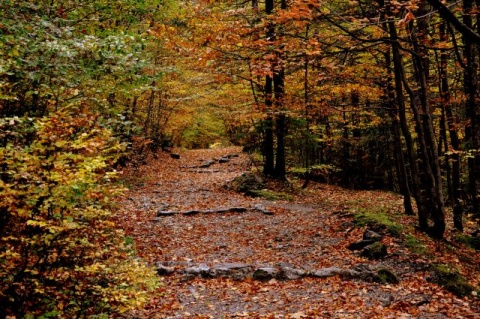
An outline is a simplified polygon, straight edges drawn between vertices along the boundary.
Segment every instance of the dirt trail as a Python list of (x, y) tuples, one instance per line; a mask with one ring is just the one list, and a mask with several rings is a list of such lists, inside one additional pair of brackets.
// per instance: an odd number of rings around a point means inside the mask
[[(133, 318), (479, 318), (477, 305), (466, 299), (461, 299), (428, 282), (427, 258), (409, 253), (404, 249), (398, 239), (387, 236), (382, 240), (389, 248), (389, 257), (379, 261), (370, 261), (346, 249), (348, 244), (360, 239), (364, 229), (352, 228), (351, 217), (345, 210), (345, 198), (349, 198), (355, 193), (324, 185), (313, 185), (308, 191), (296, 192), (290, 200), (267, 201), (244, 196), (224, 187), (231, 180), (249, 169), (247, 157), (236, 148), (180, 152), (180, 160), (163, 153), (148, 165), (127, 173), (125, 178), (132, 188), (119, 203), (120, 209), (118, 221), (128, 235), (134, 238), (138, 255), (151, 264), (163, 263), (176, 272), (162, 278), (163, 284), (146, 309), (128, 315)], [(385, 267), (394, 271), (400, 278), (400, 284), (382, 284), (336, 276), (325, 278), (304, 277), (292, 280), (271, 279), (264, 281), (253, 280), (250, 276), (237, 280), (228, 277), (206, 278), (184, 274), (184, 267), (201, 264), (210, 267), (220, 263), (241, 263), (259, 267), (275, 267), (283, 265), (307, 271), (332, 267), (345, 269)], [(357, 192), (356, 197), (389, 202), (390, 207), (401, 207), (401, 200), (397, 195), (374, 192)], [(245, 212), (202, 213), (189, 215), (181, 214), (158, 216), (162, 212), (175, 212), (208, 211), (236, 207), (247, 208)], [(216, 163), (205, 168), (198, 167), (206, 161), (238, 153), (226, 163)], [(267, 215), (254, 208), (260, 205), (274, 214)]]

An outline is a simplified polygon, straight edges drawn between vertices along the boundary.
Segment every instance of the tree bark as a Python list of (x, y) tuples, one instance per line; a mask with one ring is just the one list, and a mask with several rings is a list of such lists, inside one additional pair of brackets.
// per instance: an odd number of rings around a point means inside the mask
[[(480, 41), (475, 41), (466, 34), (463, 34), (464, 49), (463, 53), (465, 62), (464, 77), (464, 92), (466, 96), (465, 107), (466, 115), (469, 122), (465, 129), (466, 149), (467, 153), (471, 153), (468, 158), (468, 190), (470, 206), (474, 214), (479, 214), (479, 202), (477, 196), (478, 185), (477, 185), (479, 170), (478, 164), (479, 156), (477, 151), (479, 147), (479, 142), (477, 136), (479, 132), (478, 128), (479, 120), (476, 108), (477, 85), (476, 72), (476, 48)], [(470, 29), (474, 26), (472, 17), (473, 11), (473, 0), (463, 0), (463, 22), (466, 27)]]
[[(265, 176), (273, 176), (275, 171), (274, 162), (274, 142), (273, 119), (272, 115), (273, 99), (273, 77), (268, 74), (265, 80), (265, 86), (264, 90), (265, 94), (265, 102), (267, 114), (267, 118), (265, 121), (265, 134), (263, 146), (264, 161), (264, 165), (263, 172)], [(265, 11), (267, 15), (271, 14), (273, 11), (273, 0), (265, 0)], [(267, 31), (266, 38), (267, 36), (267, 41), (272, 41), (274, 36), (274, 27), (271, 25), (269, 25)]]
[[(401, 121), (402, 131), (406, 140), (415, 188), (414, 196), (417, 201), (419, 228), (436, 238), (442, 238), (445, 228), (445, 216), (442, 185), (437, 147), (427, 97), (427, 81), (423, 56), (418, 44), (415, 32), (412, 32), (412, 41), (415, 51), (413, 55), (415, 67), (415, 74), (420, 87), (419, 95), (415, 94), (408, 83), (405, 75), (396, 28), (394, 22), (390, 20), (388, 24), (392, 48), (395, 82), (395, 86), (397, 101), (400, 110), (399, 115)], [(409, 95), (411, 109), (413, 113), (418, 137), (418, 153), (414, 157), (413, 145), (406, 121), (404, 112), (405, 100), (403, 94), (403, 86)], [(433, 227), (429, 228), (429, 217), (433, 218)], [(420, 109), (417, 103), (416, 96), (420, 97)]]
[[(459, 154), (460, 148), (460, 144), (455, 122), (450, 101), (450, 93), (447, 70), (447, 53), (444, 49), (440, 54), (440, 87), (441, 101), (445, 116), (446, 125), (448, 130), (452, 149), (451, 154), (446, 156), (447, 164), (450, 158), (451, 160), (451, 176), (450, 195), (453, 203), (454, 227), (462, 232), (463, 228), (463, 224), (462, 220), (463, 214), (463, 208), (461, 202), (461, 195), (460, 191), (461, 187), (460, 180), (461, 176), (460, 171), (460, 158)], [(442, 22), (439, 29), (441, 41), (448, 41), (448, 36), (446, 30), (446, 22)]]
[(264, 122), (264, 131), (265, 133), (263, 145), (264, 165), (263, 172), (265, 176), (273, 176), (274, 172), (274, 142), (273, 123), (273, 119), (271, 114), (272, 110), (273, 103), (272, 98), (272, 88), (273, 80), (271, 76), (267, 75), (265, 82), (265, 101), (267, 112), (267, 117)]
[[(413, 112), (418, 134), (419, 157), (422, 170), (423, 181), (425, 185), (426, 206), (428, 207), (430, 217), (433, 221), (433, 226), (428, 229), (429, 234), (436, 238), (441, 239), (445, 230), (445, 209), (444, 204), (442, 179), (437, 144), (435, 136), (433, 121), (428, 100), (428, 66), (427, 53), (423, 46), (421, 46), (420, 40), (425, 41), (428, 29), (428, 25), (422, 19), (417, 25), (417, 29), (412, 28), (410, 35), (410, 39), (413, 46), (413, 52), (412, 56), (415, 66), (416, 76), (419, 86), (418, 95), (410, 88), (405, 77), (403, 80), (405, 88), (409, 95), (411, 108)], [(426, 11), (424, 1), (419, 3), (419, 15), (423, 15)], [(415, 99), (416, 95), (420, 97), (419, 108)]]
[(391, 73), (391, 60), (390, 51), (385, 55), (387, 68), (389, 69), (389, 74), (386, 87), (386, 97), (387, 105), (390, 109), (389, 114), (392, 121), (392, 129), (394, 140), (394, 149), (399, 188), (403, 198), (405, 214), (410, 215), (414, 215), (413, 207), (411, 201), (411, 193), (408, 181), (408, 176), (405, 159), (403, 151), (400, 128), (400, 119), (398, 109), (395, 105), (395, 96), (394, 87), (392, 83), (393, 79)]
[(398, 112), (399, 124), (406, 143), (406, 148), (408, 156), (413, 187), (413, 196), (417, 204), (419, 227), (423, 230), (428, 230), (428, 212), (423, 200), (419, 176), (419, 172), (417, 158), (414, 148), (414, 142), (409, 130), (405, 112), (406, 112), (405, 99), (403, 91), (403, 69), (402, 56), (400, 50), (400, 45), (398, 42), (396, 27), (393, 21), (389, 20), (388, 27), (390, 35), (392, 50), (392, 59), (394, 70), (395, 95), (398, 108)]
[[(281, 45), (276, 53), (276, 60), (273, 66), (274, 104), (276, 112), (276, 134), (277, 142), (274, 177), (282, 180), (286, 179), (286, 153), (285, 147), (286, 125), (287, 125), (286, 116), (284, 108), (285, 78), (283, 58), (283, 45)], [(282, 0), (281, 3), (281, 9), (287, 9), (286, 1)]]

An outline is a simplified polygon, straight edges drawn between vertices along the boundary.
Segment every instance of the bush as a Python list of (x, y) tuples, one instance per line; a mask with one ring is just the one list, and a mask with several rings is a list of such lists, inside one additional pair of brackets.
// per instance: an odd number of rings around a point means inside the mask
[(98, 125), (95, 116), (65, 110), (53, 113), (49, 116), (35, 119), (27, 118), (4, 118), (0, 120), (0, 303), (0, 318), (11, 315), (21, 318), (40, 318), (59, 317), (72, 318), (102, 316), (107, 317), (142, 305), (147, 299), (147, 293), (155, 288), (157, 284), (155, 273), (134, 257), (126, 245), (123, 233), (116, 229), (111, 217), (110, 200), (122, 190), (111, 185), (116, 173), (109, 168), (123, 147), (112, 136), (110, 131)]

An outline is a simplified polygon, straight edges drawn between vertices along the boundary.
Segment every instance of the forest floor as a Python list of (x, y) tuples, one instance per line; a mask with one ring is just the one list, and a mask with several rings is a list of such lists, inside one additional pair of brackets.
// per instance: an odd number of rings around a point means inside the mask
[[(124, 170), (124, 180), (130, 189), (119, 201), (118, 223), (134, 243), (137, 254), (147, 262), (161, 267), (161, 285), (145, 308), (128, 314), (127, 318), (480, 318), (480, 304), (476, 290), (465, 297), (458, 297), (431, 281), (433, 264), (447, 264), (464, 275), (470, 284), (480, 288), (480, 253), (456, 243), (454, 233), (448, 230), (445, 242), (436, 242), (415, 230), (415, 218), (402, 214), (402, 199), (397, 194), (375, 191), (352, 191), (325, 184), (311, 183), (307, 189), (300, 189), (301, 181), (291, 180), (288, 185), (272, 184), (267, 187), (277, 192), (267, 198), (246, 196), (228, 187), (234, 178), (251, 169), (248, 156), (241, 153), (239, 147), (207, 150), (179, 151), (180, 159), (171, 158), (169, 153), (159, 153), (157, 158), (138, 168)], [(360, 241), (368, 226), (359, 226), (352, 223), (356, 214), (369, 212), (388, 217), (397, 231), (376, 228), (388, 250), (387, 256), (377, 260), (370, 260), (346, 248), (349, 244)], [(283, 276), (265, 276), (262, 281), (250, 274), (244, 276), (214, 275), (211, 270), (220, 270), (222, 265), (247, 269), (300, 269), (305, 272)], [(346, 276), (342, 271), (353, 273), (357, 270), (373, 271), (386, 268), (391, 270), (400, 278), (398, 283)], [(337, 270), (337, 275), (313, 276), (316, 270)], [(225, 163), (218, 163), (219, 157), (238, 154)], [(205, 161), (218, 160), (208, 167), (200, 167)]]

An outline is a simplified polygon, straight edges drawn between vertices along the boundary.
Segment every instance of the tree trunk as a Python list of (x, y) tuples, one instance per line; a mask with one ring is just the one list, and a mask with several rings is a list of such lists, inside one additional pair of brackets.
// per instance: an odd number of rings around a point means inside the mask
[[(276, 125), (276, 134), (277, 142), (274, 177), (282, 180), (286, 180), (286, 159), (285, 148), (286, 122), (286, 116), (284, 108), (285, 80), (284, 66), (282, 57), (283, 53), (283, 46), (282, 44), (276, 53), (276, 60), (273, 66), (273, 74), (274, 102), (275, 109), (277, 114), (275, 123)], [(286, 9), (286, 1), (282, 0), (281, 3), (281, 9)]]
[[(429, 54), (420, 44), (417, 35), (424, 41), (427, 35), (427, 26), (423, 19), (417, 24), (418, 30), (411, 30), (410, 39), (413, 45), (414, 53), (412, 56), (414, 62), (419, 89), (418, 95), (414, 93), (407, 83), (405, 76), (403, 80), (405, 88), (409, 95), (411, 108), (413, 112), (418, 136), (420, 161), (422, 165), (422, 174), (425, 184), (426, 205), (429, 209), (430, 216), (433, 221), (433, 226), (429, 230), (429, 234), (436, 238), (441, 239), (445, 230), (445, 209), (444, 204), (442, 179), (436, 139), (434, 129), (433, 121), (428, 101), (428, 66), (426, 58)], [(423, 0), (419, 5), (419, 10), (418, 15), (422, 15), (426, 12), (424, 9), (425, 4)], [(415, 97), (420, 96), (420, 109), (418, 106)]]
[[(475, 54), (475, 43), (467, 36), (463, 35), (464, 49), (464, 59), (465, 63), (464, 76), (464, 90), (466, 97), (465, 105), (466, 115), (469, 122), (465, 129), (466, 149), (467, 152), (472, 152), (468, 158), (468, 190), (470, 205), (474, 214), (479, 214), (479, 204), (477, 196), (477, 175), (479, 174), (477, 164), (479, 157), (477, 154), (478, 144), (477, 138), (478, 130), (478, 119), (476, 109), (476, 100), (477, 88)], [(463, 7), (464, 12), (463, 17), (463, 24), (471, 30), (473, 26), (472, 16), (473, 12), (473, 0), (463, 0)]]
[(403, 153), (400, 129), (400, 119), (398, 109), (395, 105), (395, 96), (394, 87), (392, 83), (393, 79), (391, 73), (391, 58), (390, 53), (385, 54), (386, 64), (389, 71), (386, 88), (386, 97), (387, 105), (390, 109), (389, 114), (392, 121), (392, 128), (394, 140), (394, 149), (399, 188), (403, 198), (405, 214), (410, 215), (414, 215), (413, 207), (411, 201), (411, 193), (409, 184), (405, 158)]
[(274, 177), (283, 180), (285, 179), (286, 169), (285, 143), (286, 127), (286, 116), (284, 112), (284, 91), (285, 93), (284, 84), (284, 68), (281, 59), (281, 51), (277, 55), (277, 63), (274, 67), (273, 83), (274, 95), (274, 106), (277, 114), (275, 120), (276, 138), (277, 142), (275, 164)]
[(271, 109), (273, 104), (272, 97), (272, 85), (273, 81), (271, 76), (267, 75), (265, 83), (265, 102), (267, 110), (267, 117), (264, 122), (264, 129), (265, 133), (263, 145), (264, 165), (263, 172), (265, 176), (273, 176), (274, 172), (274, 142), (273, 123), (273, 119), (271, 114), (272, 110)]
[[(410, 87), (405, 75), (395, 24), (391, 19), (388, 23), (392, 48), (396, 94), (402, 131), (406, 140), (412, 171), (412, 177), (414, 181), (414, 196), (417, 202), (419, 227), (422, 231), (429, 232), (434, 238), (442, 238), (445, 228), (445, 222), (443, 194), (438, 153), (427, 97), (427, 74), (422, 53), (419, 48), (415, 32), (412, 32), (412, 42), (416, 51), (413, 55), (416, 74), (420, 87), (419, 95), (421, 109), (417, 106), (416, 95)], [(413, 112), (418, 138), (418, 153), (414, 157), (413, 145), (406, 121), (404, 111), (405, 103), (402, 86), (406, 89), (410, 99), (410, 105)], [(433, 218), (433, 228), (429, 228), (429, 217)], [(419, 32), (426, 32), (424, 29)]]
[[(449, 132), (450, 142), (453, 151), (451, 155), (446, 156), (447, 163), (451, 158), (451, 176), (450, 195), (453, 203), (454, 225), (455, 228), (461, 231), (463, 230), (463, 224), (462, 220), (463, 214), (463, 208), (461, 202), (461, 195), (460, 191), (461, 187), (460, 180), (461, 176), (460, 171), (460, 155), (459, 157), (460, 145), (458, 135), (450, 101), (450, 93), (447, 70), (447, 54), (446, 50), (442, 50), (440, 57), (440, 83), (441, 101), (445, 116), (446, 125)], [(448, 37), (446, 31), (446, 23), (442, 22), (440, 26), (440, 41), (447, 41)]]
[(428, 211), (424, 204), (418, 171), (419, 173), (417, 158), (412, 137), (409, 130), (405, 112), (405, 99), (403, 91), (403, 68), (402, 57), (395, 24), (392, 20), (389, 20), (388, 25), (392, 48), (392, 59), (394, 70), (395, 95), (397, 103), (399, 124), (406, 143), (406, 148), (409, 161), (410, 172), (413, 184), (413, 196), (417, 204), (418, 214), (419, 228), (425, 231), (428, 231)]
[[(264, 90), (265, 94), (265, 102), (267, 114), (267, 118), (265, 121), (265, 134), (263, 146), (264, 161), (264, 165), (263, 172), (265, 176), (273, 176), (275, 171), (274, 164), (274, 137), (272, 112), (273, 100), (273, 79), (271, 75), (267, 75), (265, 81), (265, 86)], [(265, 11), (267, 15), (272, 13), (273, 9), (273, 0), (265, 0)], [(268, 40), (272, 41), (274, 34), (274, 27), (269, 24), (266, 35)]]

